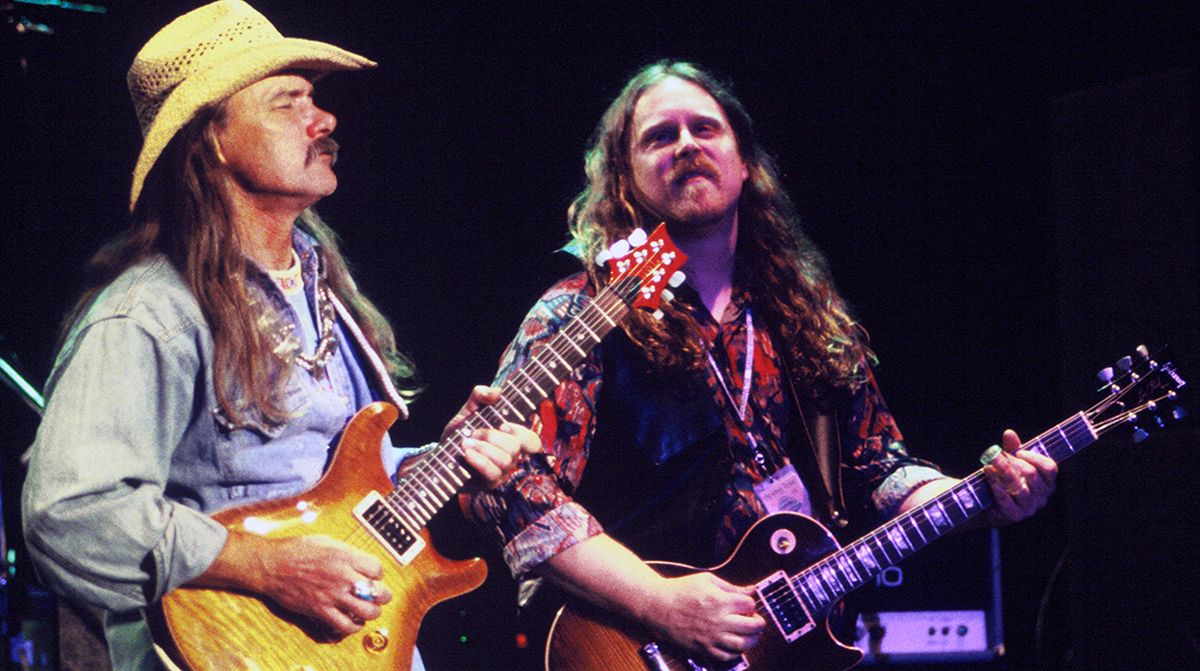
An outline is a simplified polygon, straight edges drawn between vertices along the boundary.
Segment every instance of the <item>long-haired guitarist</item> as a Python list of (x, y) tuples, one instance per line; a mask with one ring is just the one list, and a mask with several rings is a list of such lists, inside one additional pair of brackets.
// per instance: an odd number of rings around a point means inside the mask
[[(586, 185), (568, 210), (572, 247), (586, 269), (555, 284), (533, 307), (503, 359), (497, 380), (505, 380), (607, 281), (606, 271), (590, 260), (633, 229), (665, 221), (672, 239), (687, 256), (685, 283), (660, 319), (638, 313), (593, 351), (541, 409), (544, 453), (524, 459), (502, 488), (466, 496), (463, 506), (474, 520), (497, 531), (510, 569), (517, 578), (547, 578), (570, 594), (594, 603), (695, 654), (727, 661), (756, 644), (765, 624), (747, 587), (735, 586), (708, 572), (665, 578), (642, 562), (650, 558), (710, 567), (726, 557), (752, 522), (769, 513), (790, 509), (840, 526), (847, 517), (894, 517), (956, 482), (908, 453), (872, 375), (873, 353), (829, 276), (821, 254), (803, 233), (770, 157), (756, 142), (748, 113), (725, 85), (693, 64), (663, 60), (638, 71), (604, 113), (585, 156)], [(999, 522), (1027, 518), (1044, 505), (1054, 488), (1056, 465), (1044, 456), (1022, 451), (1015, 432), (1003, 435), (1004, 452), (987, 467)]]
[[(373, 61), (328, 44), (284, 37), (260, 14), (240, 0), (223, 0), (186, 13), (155, 34), (137, 55), (127, 79), (144, 140), (133, 173), (129, 228), (91, 259), (87, 288), (68, 318), (24, 492), (24, 519), (28, 548), (43, 577), (59, 594), (103, 607), (113, 664), (118, 669), (155, 668), (143, 608), (184, 584), (249, 591), (344, 635), (362, 628), (392, 596), (382, 584), (379, 558), (325, 537), (268, 538), (227, 530), (206, 514), (228, 507), (305, 492), (322, 476), (336, 438), (355, 411), (375, 400), (391, 401), (406, 415), (404, 399), (417, 392), (412, 364), (397, 351), (391, 326), (352, 281), (334, 235), (311, 208), (336, 188), (336, 118), (313, 102), (313, 80), (326, 72), (374, 67)], [(466, 439), (465, 458), (481, 483), (495, 483), (520, 449), (539, 450), (537, 436), (523, 427), (505, 424)], [(465, 409), (496, 402), (497, 390), (478, 386)], [(385, 437), (377, 452), (393, 473), (401, 455)]]

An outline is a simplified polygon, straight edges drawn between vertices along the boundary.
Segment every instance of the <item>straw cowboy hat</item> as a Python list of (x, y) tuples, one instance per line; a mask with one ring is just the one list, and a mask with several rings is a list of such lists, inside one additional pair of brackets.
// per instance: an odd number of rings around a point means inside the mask
[(361, 69), (377, 65), (369, 59), (322, 42), (284, 37), (265, 17), (241, 0), (221, 0), (196, 9), (174, 20), (152, 37), (137, 55), (127, 75), (127, 81), (144, 140), (134, 171), (129, 205), (131, 212), (136, 205), (147, 175), (168, 143), (202, 108), (219, 102), (248, 85), (274, 73), (293, 68), (318, 72)]

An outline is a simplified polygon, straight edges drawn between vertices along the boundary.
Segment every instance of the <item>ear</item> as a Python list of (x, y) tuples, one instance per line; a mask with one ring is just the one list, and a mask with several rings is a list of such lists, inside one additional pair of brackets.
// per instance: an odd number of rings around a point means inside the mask
[(215, 126), (215, 122), (211, 122), (207, 125), (206, 132), (207, 136), (216, 156), (218, 163), (223, 167), (227, 168), (228, 164), (221, 145), (220, 136), (217, 131)]

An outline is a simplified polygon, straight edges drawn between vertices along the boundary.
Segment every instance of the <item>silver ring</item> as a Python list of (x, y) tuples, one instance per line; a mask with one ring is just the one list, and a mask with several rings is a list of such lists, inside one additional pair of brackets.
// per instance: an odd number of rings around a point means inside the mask
[(351, 593), (356, 597), (365, 601), (374, 602), (377, 598), (379, 594), (375, 581), (371, 580), (358, 580), (353, 583)]

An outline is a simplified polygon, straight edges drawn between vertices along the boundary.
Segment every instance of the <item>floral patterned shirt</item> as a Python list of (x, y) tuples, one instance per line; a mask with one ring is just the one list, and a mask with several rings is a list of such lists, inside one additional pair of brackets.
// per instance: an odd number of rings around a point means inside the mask
[[(523, 459), (499, 488), (462, 497), (463, 512), (479, 525), (496, 530), (504, 547), (504, 557), (515, 577), (522, 577), (545, 560), (587, 538), (605, 532), (602, 523), (572, 497), (585, 475), (597, 420), (597, 402), (603, 383), (602, 348), (597, 347), (557, 387), (538, 412), (544, 452)], [(749, 328), (750, 296), (736, 291), (721, 323), (717, 323), (685, 284), (676, 303), (693, 311), (710, 345), (711, 363), (702, 373), (721, 415), (731, 456), (729, 476), (720, 498), (721, 520), (714, 539), (715, 557), (727, 556), (751, 524), (768, 512), (753, 490), (755, 485), (791, 462), (785, 449), (791, 401), (780, 373), (779, 356), (765, 330)], [(895, 514), (905, 497), (919, 485), (944, 476), (930, 465), (907, 455), (900, 432), (870, 372), (840, 415), (846, 505), (867, 508), (887, 518)], [(595, 294), (585, 274), (579, 272), (555, 284), (534, 305), (501, 360), (496, 384), (506, 381)], [(751, 385), (743, 419), (732, 404), (740, 405), (749, 333), (754, 333)]]

